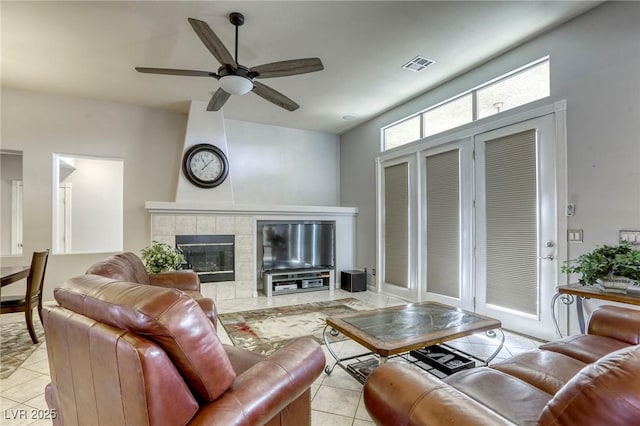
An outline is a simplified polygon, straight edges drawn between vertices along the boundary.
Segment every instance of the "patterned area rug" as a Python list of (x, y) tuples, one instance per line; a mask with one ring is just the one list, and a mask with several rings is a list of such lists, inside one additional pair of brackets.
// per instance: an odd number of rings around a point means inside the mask
[(10, 376), (39, 346), (44, 340), (44, 331), (40, 322), (39, 318), (34, 318), (34, 326), (39, 342), (38, 344), (33, 344), (30, 337), (24, 321), (20, 322), (14, 322), (0, 325), (0, 379), (4, 379)]
[[(311, 336), (322, 345), (323, 341), (322, 335), (326, 317), (350, 313), (373, 308), (354, 298), (347, 298), (335, 300), (241, 312), (224, 314), (220, 314), (218, 318), (233, 342), (235, 346), (267, 355), (273, 352), (295, 338), (306, 336)], [(334, 342), (344, 340), (344, 336), (340, 334), (336, 337), (330, 336), (330, 341)]]

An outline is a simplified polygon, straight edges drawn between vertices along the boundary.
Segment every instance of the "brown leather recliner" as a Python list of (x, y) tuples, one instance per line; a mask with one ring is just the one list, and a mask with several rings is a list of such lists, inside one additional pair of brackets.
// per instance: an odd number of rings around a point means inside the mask
[(309, 338), (301, 338), (267, 357), (220, 343), (213, 324), (194, 300), (179, 290), (127, 282), (94, 275), (85, 275), (68, 280), (53, 292), (59, 306), (47, 306), (42, 309), (52, 383), (46, 386), (45, 395), (48, 406), (56, 411), (55, 425), (225, 425), (309, 425), (311, 421), (310, 386), (322, 372), (325, 364), (324, 353), (318, 343)]
[(198, 276), (193, 270), (184, 270), (170, 271), (153, 274), (148, 274), (142, 260), (135, 254), (131, 252), (125, 252), (110, 256), (106, 259), (91, 266), (86, 273), (136, 283), (161, 287), (178, 289), (195, 299), (212, 322), (217, 326), (216, 308), (212, 299), (203, 297), (200, 291), (200, 281)]
[(593, 312), (587, 334), (569, 337), (542, 345), (538, 349), (525, 352), (487, 367), (464, 370), (441, 380), (415, 366), (398, 362), (388, 363), (374, 370), (369, 376), (364, 387), (364, 403), (374, 422), (379, 425), (540, 425), (569, 426), (640, 425), (640, 311), (612, 306), (602, 306)]

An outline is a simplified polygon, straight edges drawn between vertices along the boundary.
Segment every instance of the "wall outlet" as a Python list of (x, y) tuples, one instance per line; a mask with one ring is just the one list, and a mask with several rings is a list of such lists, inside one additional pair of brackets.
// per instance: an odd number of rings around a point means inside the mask
[(640, 230), (621, 230), (620, 233), (620, 243), (626, 242), (632, 245), (640, 245)]
[(372, 268), (372, 275), (375, 276), (376, 274), (376, 269), (374, 268)]

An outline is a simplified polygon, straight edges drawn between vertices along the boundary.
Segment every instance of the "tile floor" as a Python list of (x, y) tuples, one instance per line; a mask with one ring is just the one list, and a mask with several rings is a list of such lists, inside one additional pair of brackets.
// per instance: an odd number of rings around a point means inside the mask
[[(14, 426), (51, 424), (50, 421), (13, 418), (23, 409), (26, 414), (48, 409), (44, 398), (44, 387), (50, 381), (45, 341), (9, 378), (0, 380), (0, 425)], [(322, 374), (312, 386), (312, 426), (364, 426), (373, 424), (364, 406), (362, 394), (362, 385), (341, 369), (336, 367), (330, 375)], [(375, 308), (405, 304), (402, 300), (371, 292), (351, 293), (340, 290), (333, 290), (291, 295), (281, 295), (270, 298), (263, 297), (216, 301), (218, 312), (224, 313), (344, 298), (355, 297)], [(452, 346), (481, 357), (485, 357), (493, 352), (497, 346), (496, 342), (482, 335), (475, 335), (452, 341)], [(505, 345), (495, 360), (506, 358), (514, 354), (537, 347), (541, 342), (507, 332)], [(339, 356), (343, 357), (364, 352), (364, 348), (352, 341), (343, 341), (332, 346)], [(0, 317), (2, 323), (24, 320), (23, 314), (5, 314)], [(219, 333), (223, 342), (230, 343), (229, 337), (221, 326)], [(332, 359), (330, 354), (324, 349), (328, 360)]]

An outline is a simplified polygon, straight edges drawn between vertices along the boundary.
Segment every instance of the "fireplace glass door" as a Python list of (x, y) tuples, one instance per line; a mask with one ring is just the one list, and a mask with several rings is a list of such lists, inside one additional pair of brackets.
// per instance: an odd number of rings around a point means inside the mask
[(234, 266), (234, 235), (180, 235), (176, 237), (176, 245), (183, 253), (185, 257), (185, 263), (184, 268), (194, 270), (199, 276), (201, 282), (210, 282), (231, 281), (235, 281)]

